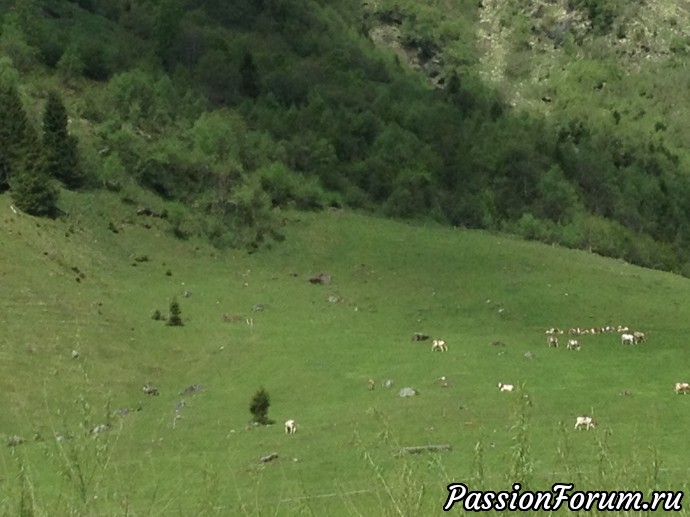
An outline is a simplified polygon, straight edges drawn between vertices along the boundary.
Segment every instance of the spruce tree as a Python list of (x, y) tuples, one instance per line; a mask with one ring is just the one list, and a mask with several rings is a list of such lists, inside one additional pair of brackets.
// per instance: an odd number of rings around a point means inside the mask
[(242, 94), (256, 100), (260, 92), (258, 73), (257, 67), (254, 63), (253, 58), (251, 53), (247, 52), (244, 57), (240, 67), (240, 78), (241, 76), (240, 90)]
[(83, 185), (84, 179), (79, 166), (77, 143), (76, 138), (69, 134), (67, 126), (68, 120), (66, 109), (60, 97), (55, 91), (49, 93), (44, 112), (43, 121), (43, 143), (46, 161), (45, 165), (47, 174), (59, 180), (68, 188), (73, 189)]
[(268, 417), (268, 411), (270, 404), (270, 396), (262, 386), (252, 398), (249, 409), (254, 418), (254, 421), (260, 424), (265, 425), (273, 422)]
[(13, 85), (1, 85), (0, 90), (0, 192), (7, 189), (13, 172), (18, 170), (20, 161), (26, 145), (24, 141), (28, 122), (17, 88)]
[(11, 194), (17, 208), (31, 215), (52, 217), (56, 215), (57, 211), (58, 190), (53, 184), (51, 178), (45, 173), (45, 162), (38, 136), (31, 126), (27, 125), (24, 134), (24, 154), (18, 162), (18, 169), (14, 171), (10, 180)]
[(174, 67), (174, 48), (176, 40), (180, 31), (181, 21), (184, 16), (184, 8), (180, 0), (162, 0), (159, 4), (155, 21), (155, 31), (156, 53), (160, 58), (165, 68), (169, 70)]
[(179, 304), (176, 300), (173, 300), (170, 305), (170, 313), (166, 325), (171, 326), (184, 326), (181, 318), (181, 310)]

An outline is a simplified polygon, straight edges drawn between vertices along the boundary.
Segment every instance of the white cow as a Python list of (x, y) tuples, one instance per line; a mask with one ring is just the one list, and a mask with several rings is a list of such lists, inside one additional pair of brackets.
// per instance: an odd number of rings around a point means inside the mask
[(646, 336), (644, 332), (636, 331), (633, 334), (634, 342), (637, 344), (641, 343), (646, 342)]
[(292, 419), (285, 421), (285, 433), (288, 434), (293, 434), (297, 431), (297, 426), (296, 422)]
[(581, 347), (579, 343), (576, 339), (569, 339), (567, 345), (567, 349), (572, 350), (580, 350)]
[(597, 423), (592, 417), (588, 416), (580, 416), (576, 418), (575, 429), (579, 429), (583, 427), (587, 430), (595, 427)]
[(685, 394), (689, 392), (690, 392), (690, 383), (684, 382), (676, 382), (674, 388), (675, 393), (678, 394)]
[(631, 345), (635, 344), (635, 339), (634, 335), (625, 333), (621, 335), (621, 344), (626, 345), (626, 344)]
[(557, 338), (554, 336), (549, 336), (547, 339), (547, 343), (549, 347), (558, 347), (558, 338)]
[(500, 382), (499, 381), (498, 386), (500, 392), (510, 392), (514, 391), (515, 387), (514, 385), (510, 384), (504, 384)]
[(445, 341), (446, 340), (433, 340), (432, 345), (432, 351), (447, 351), (448, 349), (447, 345)]

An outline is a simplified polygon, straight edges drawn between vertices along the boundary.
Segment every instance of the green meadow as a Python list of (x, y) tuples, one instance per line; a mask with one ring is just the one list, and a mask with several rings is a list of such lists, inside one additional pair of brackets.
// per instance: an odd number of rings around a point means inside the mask
[[(690, 381), (688, 327), (690, 280), (586, 253), (520, 240), (507, 235), (380, 219), (345, 211), (315, 213), (283, 212), (285, 241), (254, 253), (216, 250), (202, 241), (174, 239), (167, 220), (136, 215), (137, 205), (155, 204), (143, 194), (130, 206), (113, 193), (64, 194), (63, 203), (70, 216), (48, 221), (11, 212), (9, 195), (0, 196), (0, 431), (5, 442), (21, 436), (25, 443), (0, 448), (0, 515), (167, 515), (439, 515), (451, 482), (464, 482), (472, 489), (510, 490), (516, 481), (533, 490), (548, 490), (554, 482), (572, 482), (580, 490), (686, 490), (690, 398), (673, 394), (674, 382)], [(546, 328), (598, 327), (625, 325), (647, 333), (647, 343), (623, 347), (618, 333), (579, 336), (581, 351), (565, 350), (566, 333), (559, 348), (546, 347)], [(262, 385), (272, 398), (269, 413), (275, 425), (250, 428), (249, 401)], [(183, 327), (170, 327), (150, 317), (157, 308), (165, 315), (173, 298), (181, 304)], [(449, 443), (451, 451), (400, 456), (403, 447)], [(448, 352), (432, 352), (430, 342), (412, 342), (414, 331), (447, 341)], [(576, 416), (588, 414), (599, 422), (595, 430), (573, 430)], [(307, 279), (319, 273), (331, 274), (330, 285), (312, 285)], [(282, 422), (295, 418), (298, 432), (286, 437)], [(147, 396), (141, 388), (147, 382), (160, 389), (160, 396)], [(499, 393), (498, 382), (517, 385), (515, 393)], [(416, 388), (417, 397), (398, 397), (402, 387)], [(204, 386), (197, 394), (181, 394), (192, 383)], [(273, 452), (279, 458), (262, 464), (258, 459)], [(107, 431), (90, 432), (103, 423)]]

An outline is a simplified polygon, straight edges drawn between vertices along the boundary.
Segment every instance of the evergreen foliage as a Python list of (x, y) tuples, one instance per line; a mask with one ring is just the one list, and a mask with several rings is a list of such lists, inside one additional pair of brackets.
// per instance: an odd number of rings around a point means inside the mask
[[(73, 97), (83, 157), (78, 156), (76, 136), (68, 134), (66, 109), (58, 93), (51, 92), (43, 116), (44, 171), (71, 190), (85, 185), (88, 173), (107, 178), (116, 163), (120, 182), (128, 176), (166, 199), (195, 207), (198, 223), (192, 228), (177, 217), (173, 231), (182, 238), (201, 231), (217, 245), (258, 247), (279, 236), (274, 207), (317, 209), (332, 205), (362, 208), (395, 217), (426, 218), (458, 226), (514, 231), (526, 237), (614, 254), (643, 265), (685, 272), (690, 261), (690, 177), (684, 172), (690, 156), (685, 139), (687, 120), (673, 84), (683, 84), (685, 43), (680, 33), (669, 39), (669, 48), (630, 73), (617, 46), (647, 36), (627, 34), (626, 24), (641, 8), (641, 2), (569, 0), (572, 15), (565, 22), (547, 1), (531, 11), (515, 0), (478, 8), (476, 2), (461, 0), (445, 16), (437, 1), (387, 0), (365, 5), (349, 0), (330, 5), (306, 0), (220, 2), (205, 0), (194, 7), (180, 0), (149, 2), (86, 0), (71, 4), (54, 2), (48, 17), (34, 0), (23, 2), (4, 15), (0, 47), (0, 79), (19, 70), (27, 82), (53, 72), (80, 95)], [(21, 159), (22, 116), (17, 91), (3, 87), (0, 104), (0, 189), (6, 188)], [(486, 81), (475, 31), (479, 13), (496, 16), (500, 26), (490, 45), (504, 38), (505, 64), (494, 68), (509, 81), (496, 88)], [(547, 51), (551, 76), (534, 81), (536, 49)], [(604, 236), (622, 236), (614, 247), (604, 244)], [(639, 252), (640, 243), (659, 251), (658, 255)], [(93, 87), (93, 81), (107, 81), (103, 88)]]
[(273, 423), (273, 421), (267, 417), (270, 404), (270, 396), (263, 386), (254, 395), (250, 403), (249, 409), (253, 417), (253, 421), (261, 425), (265, 425)]
[(52, 180), (45, 171), (45, 162), (41, 144), (35, 131), (31, 126), (27, 125), (24, 132), (24, 145), (23, 152), (16, 171), (12, 176), (10, 183), (12, 197), (17, 208), (31, 215), (53, 217), (57, 214), (58, 191)]
[(0, 192), (8, 188), (12, 174), (18, 172), (23, 152), (26, 146), (25, 138), (28, 124), (27, 118), (16, 86), (11, 84), (0, 84)]
[(0, 79), (0, 191), (11, 188), (13, 201), (20, 210), (35, 216), (56, 216), (58, 192), (46, 173), (44, 156), (41, 144), (35, 131), (28, 120), (15, 83), (8, 75), (4, 74)]
[(242, 94), (256, 100), (260, 93), (258, 70), (253, 60), (252, 54), (248, 52), (244, 57), (240, 69), (241, 82), (240, 85), (240, 90)]
[(166, 323), (167, 326), (184, 326), (183, 322), (181, 318), (181, 310), (179, 304), (176, 300), (172, 300), (170, 304), (169, 311), (169, 316)]
[(69, 189), (74, 189), (84, 184), (84, 178), (79, 166), (77, 143), (76, 137), (68, 133), (68, 116), (62, 100), (57, 92), (51, 91), (48, 96), (43, 115), (43, 145), (46, 162), (46, 173), (50, 176), (59, 180)]
[(57, 214), (57, 208), (58, 190), (50, 183), (50, 178), (39, 170), (23, 170), (12, 178), (12, 196), (17, 207), (21, 210), (31, 215), (52, 217)]

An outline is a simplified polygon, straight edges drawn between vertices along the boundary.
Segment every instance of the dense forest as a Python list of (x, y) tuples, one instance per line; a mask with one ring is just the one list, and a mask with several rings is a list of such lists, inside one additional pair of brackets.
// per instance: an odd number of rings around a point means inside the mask
[(429, 219), (448, 225), (504, 231), (624, 259), (637, 264), (690, 275), (690, 181), (682, 103), (689, 80), (685, 66), (690, 46), (680, 17), (667, 35), (647, 30), (655, 20), (642, 1), (584, 0), (553, 2), (440, 1), (216, 0), (0, 0), (0, 190), (9, 190), (18, 207), (34, 215), (59, 216), (59, 191), (108, 188), (131, 202), (131, 184), (150, 190), (165, 200), (171, 231), (181, 238), (198, 232), (218, 246), (256, 246), (281, 238), (279, 207), (309, 210), (344, 206), (398, 218)]

